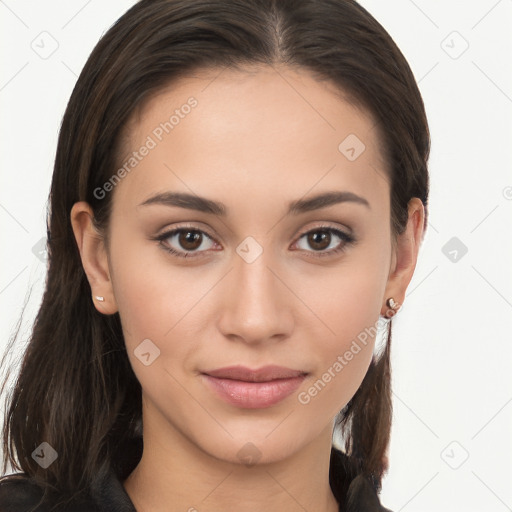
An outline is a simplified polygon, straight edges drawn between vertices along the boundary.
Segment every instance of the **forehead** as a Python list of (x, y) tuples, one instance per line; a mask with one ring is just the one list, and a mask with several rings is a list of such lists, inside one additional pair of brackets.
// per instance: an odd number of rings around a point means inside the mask
[(124, 150), (118, 163), (129, 171), (115, 189), (116, 201), (131, 205), (139, 204), (152, 193), (173, 190), (183, 191), (216, 197), (224, 202), (233, 202), (225, 194), (234, 190), (244, 196), (259, 194), (258, 201), (268, 200), (272, 194), (285, 203), (285, 197), (295, 199), (311, 192), (343, 187), (366, 197), (386, 193), (388, 184), (378, 129), (371, 115), (357, 106), (329, 81), (317, 81), (309, 72), (264, 66), (241, 71), (230, 69), (204, 70), (176, 80), (144, 103), (126, 126)]

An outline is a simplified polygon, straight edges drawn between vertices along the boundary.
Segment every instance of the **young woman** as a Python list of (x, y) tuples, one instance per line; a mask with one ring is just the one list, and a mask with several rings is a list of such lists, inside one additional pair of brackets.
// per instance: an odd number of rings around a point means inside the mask
[[(366, 10), (352, 0), (143, 0), (135, 4), (101, 39), (84, 67), (67, 106), (60, 133), (49, 201), (48, 238), (49, 267), (45, 293), (9, 404), (4, 425), (4, 474), (8, 459), (18, 473), (0, 478), (0, 510), (205, 511), (386, 511), (378, 496), (386, 469), (391, 419), (390, 363), (391, 319), (399, 309), (413, 274), (427, 222), (429, 131), (422, 100), (408, 63), (385, 30)], [(375, 344), (380, 328), (387, 333), (383, 348)]]

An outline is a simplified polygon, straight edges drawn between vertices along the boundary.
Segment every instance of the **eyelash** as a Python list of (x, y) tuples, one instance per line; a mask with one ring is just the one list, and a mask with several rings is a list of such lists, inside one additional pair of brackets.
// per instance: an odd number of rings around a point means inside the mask
[[(344, 243), (340, 244), (336, 249), (332, 249), (329, 251), (305, 251), (308, 252), (313, 252), (315, 257), (320, 257), (333, 256), (346, 250), (348, 246), (352, 245), (357, 241), (354, 237), (338, 229), (328, 226), (318, 226), (301, 234), (298, 239), (299, 240), (303, 238), (306, 235), (317, 232), (327, 232), (338, 236)], [(174, 256), (181, 258), (195, 258), (202, 257), (193, 255), (196, 252), (199, 254), (204, 251), (187, 252), (183, 253), (165, 245), (163, 242), (167, 239), (178, 233), (189, 231), (203, 234), (212, 240), (214, 239), (204, 231), (192, 226), (184, 226), (177, 228), (175, 228), (153, 238), (154, 241), (159, 241), (163, 249)]]

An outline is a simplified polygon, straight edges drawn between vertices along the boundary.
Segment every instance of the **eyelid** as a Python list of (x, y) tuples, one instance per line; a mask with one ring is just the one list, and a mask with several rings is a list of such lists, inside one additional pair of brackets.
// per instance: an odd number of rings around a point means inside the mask
[(319, 221), (319, 223), (312, 226), (304, 230), (302, 230), (296, 235), (298, 239), (299, 238), (308, 233), (315, 230), (330, 229), (342, 232), (348, 237), (354, 237), (353, 230), (346, 226), (335, 225), (325, 222)]
[(209, 232), (209, 228), (201, 227), (203, 226), (201, 222), (186, 222), (184, 223), (179, 223), (175, 226), (163, 228), (154, 238), (158, 238), (178, 230), (184, 229), (188, 229), (192, 230), (206, 233), (210, 238), (215, 239), (215, 237)]
[[(161, 231), (162, 232), (158, 234), (152, 239), (156, 239), (165, 235), (170, 236), (169, 233), (182, 229), (190, 229), (192, 230), (206, 233), (210, 238), (218, 243), (215, 237), (209, 232), (208, 228), (199, 227), (201, 223), (191, 223), (179, 224), (170, 228), (166, 228)], [(299, 238), (315, 229), (330, 229), (339, 230), (349, 237), (353, 237), (353, 230), (346, 226), (340, 226), (328, 224), (320, 221), (320, 224), (316, 224), (306, 229), (299, 231), (294, 237)]]

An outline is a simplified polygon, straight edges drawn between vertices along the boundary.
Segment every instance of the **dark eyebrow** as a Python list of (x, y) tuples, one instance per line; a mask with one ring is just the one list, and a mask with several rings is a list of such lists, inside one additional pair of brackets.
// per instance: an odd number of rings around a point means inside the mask
[[(138, 206), (155, 204), (185, 208), (224, 217), (228, 214), (228, 209), (223, 203), (191, 194), (182, 192), (166, 192), (153, 195)], [(363, 205), (370, 209), (370, 204), (366, 199), (348, 191), (334, 191), (319, 194), (310, 198), (293, 201), (288, 204), (288, 210), (287, 214), (292, 214), (296, 215), (307, 212), (327, 207), (344, 202), (351, 202)]]
[(290, 203), (288, 213), (294, 214), (298, 214), (306, 212), (331, 206), (339, 203), (350, 202), (363, 205), (370, 209), (371, 209), (369, 202), (364, 198), (354, 193), (347, 191), (334, 191), (332, 192), (321, 193), (310, 198), (298, 200)]

